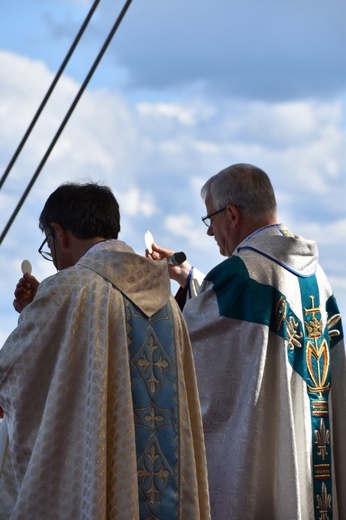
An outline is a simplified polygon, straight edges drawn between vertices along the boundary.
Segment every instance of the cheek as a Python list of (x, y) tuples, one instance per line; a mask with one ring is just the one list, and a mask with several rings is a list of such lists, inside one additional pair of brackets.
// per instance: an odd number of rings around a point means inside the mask
[(226, 235), (226, 230), (223, 226), (219, 226), (217, 230), (217, 234), (218, 238), (224, 242), (226, 239), (227, 233)]
[(224, 252), (224, 254), (227, 254), (229, 249), (230, 249), (229, 238), (227, 231), (228, 230), (224, 227), (220, 227), (218, 230), (218, 232), (216, 235), (217, 240), (219, 244), (222, 248)]

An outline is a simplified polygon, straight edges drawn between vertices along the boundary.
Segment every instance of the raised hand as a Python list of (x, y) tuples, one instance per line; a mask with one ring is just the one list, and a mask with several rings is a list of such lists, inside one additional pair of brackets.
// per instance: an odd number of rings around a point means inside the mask
[(32, 302), (36, 294), (37, 289), (40, 283), (35, 277), (28, 273), (25, 273), (21, 279), (17, 283), (14, 293), (15, 298), (13, 302), (13, 305), (16, 311), (19, 313), (30, 303)]

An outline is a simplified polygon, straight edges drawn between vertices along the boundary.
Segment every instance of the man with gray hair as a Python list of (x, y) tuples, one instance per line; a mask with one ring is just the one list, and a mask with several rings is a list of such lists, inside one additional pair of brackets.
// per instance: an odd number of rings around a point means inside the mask
[[(346, 518), (346, 451), (344, 443), (346, 428), (346, 363), (340, 314), (327, 278), (319, 264), (316, 244), (292, 233), (283, 225), (278, 223), (274, 190), (267, 174), (257, 167), (246, 164), (236, 164), (221, 171), (206, 182), (201, 191), (208, 214), (201, 219), (207, 227), (207, 234), (215, 239), (222, 255), (229, 257), (214, 268), (204, 277), (186, 261), (179, 266), (169, 265), (170, 277), (179, 282), (181, 288), (177, 296), (181, 303), (193, 347), (204, 425), (212, 515), (212, 520), (321, 520)], [(174, 252), (153, 244), (152, 259), (169, 258)]]

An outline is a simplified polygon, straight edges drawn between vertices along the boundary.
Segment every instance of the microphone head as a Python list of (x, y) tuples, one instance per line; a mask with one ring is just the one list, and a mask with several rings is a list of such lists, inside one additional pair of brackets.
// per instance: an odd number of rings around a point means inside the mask
[(178, 266), (182, 264), (186, 259), (186, 256), (184, 252), (175, 252), (170, 258), (169, 263), (173, 264), (174, 266)]

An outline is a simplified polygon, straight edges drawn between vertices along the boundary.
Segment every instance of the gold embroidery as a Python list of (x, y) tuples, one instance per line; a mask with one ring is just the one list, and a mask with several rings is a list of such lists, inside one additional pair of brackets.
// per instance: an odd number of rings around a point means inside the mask
[(324, 482), (322, 484), (321, 491), (321, 495), (316, 494), (317, 508), (319, 511), (319, 520), (329, 520), (328, 510), (331, 509), (331, 496), (332, 495), (328, 494), (326, 486)]
[(329, 479), (330, 477), (330, 464), (316, 464), (314, 465), (314, 469), (315, 475), (313, 476), (317, 479)]
[(304, 309), (306, 315), (312, 314), (311, 320), (304, 322), (308, 333), (308, 337), (313, 341), (307, 341), (306, 346), (307, 350), (306, 354), (307, 366), (310, 376), (315, 386), (308, 386), (309, 392), (317, 392), (322, 400), (322, 393), (328, 390), (331, 383), (325, 384), (328, 376), (329, 365), (330, 361), (329, 356), (329, 350), (327, 342), (325, 339), (320, 340), (322, 333), (322, 321), (316, 317), (316, 313), (321, 313), (320, 308), (314, 306), (314, 296), (310, 296), (311, 304), (312, 305), (310, 309)]
[(328, 402), (326, 401), (312, 401), (312, 414), (313, 416), (317, 416), (328, 415)]
[(332, 329), (333, 326), (340, 321), (341, 317), (341, 315), (339, 314), (335, 314), (328, 320), (327, 324), (329, 332), (329, 336), (330, 338), (333, 337), (338, 336), (340, 335), (340, 331), (337, 329)]
[[(133, 402), (135, 418), (136, 452), (139, 495), (145, 506), (148, 518), (163, 518), (166, 504), (170, 504), (172, 511), (179, 507), (180, 441), (180, 421), (182, 416), (179, 410), (178, 395), (178, 378), (175, 367), (175, 360), (177, 344), (172, 325), (172, 309), (168, 304), (148, 320), (131, 302), (125, 300), (126, 304), (129, 339), (129, 347), (131, 378), (133, 389)], [(135, 326), (138, 320), (140, 327)]]
[(322, 321), (316, 318), (316, 315), (317, 311), (320, 315), (320, 308), (318, 307), (314, 307), (314, 301), (315, 297), (314, 296), (310, 296), (311, 303), (312, 307), (309, 309), (304, 309), (306, 315), (312, 314), (312, 316), (311, 321), (306, 321), (305, 324), (306, 327), (308, 332), (308, 336), (311, 338), (319, 338), (322, 334)]
[(279, 228), (282, 234), (287, 237), (293, 237), (294, 235), (289, 231), (287, 227), (281, 224)]
[(299, 326), (299, 323), (294, 321), (293, 317), (290, 317), (288, 321), (287, 322), (287, 331), (289, 336), (288, 340), (288, 344), (291, 351), (292, 350), (296, 347), (302, 347), (302, 346), (299, 340), (303, 337), (303, 333), (301, 331), (298, 335), (297, 330)]
[[(308, 384), (308, 388), (310, 392), (315, 392), (319, 393), (320, 398), (322, 399), (322, 392), (328, 391), (330, 384), (325, 385), (326, 380), (328, 376), (329, 362), (329, 352), (328, 345), (325, 339), (324, 339), (319, 347), (315, 339), (315, 345), (308, 341), (307, 344), (307, 364), (310, 376), (314, 384), (313, 388)], [(316, 367), (313, 363), (313, 357), (316, 362)], [(322, 362), (322, 368), (321, 365), (321, 360)]]
[(279, 331), (286, 320), (287, 312), (287, 306), (285, 298), (281, 296), (278, 301), (276, 309), (276, 313), (278, 321), (277, 326), (277, 330)]
[(154, 344), (154, 338), (151, 334), (148, 347), (150, 352), (150, 359), (147, 358), (146, 354), (138, 360), (138, 365), (143, 368), (146, 373), (147, 368), (151, 368), (149, 377), (147, 380), (150, 385), (150, 389), (152, 393), (156, 393), (156, 387), (161, 381), (155, 377), (154, 367), (157, 367), (162, 374), (164, 369), (168, 367), (169, 365), (168, 361), (163, 358), (161, 354), (158, 360), (154, 362), (154, 354), (155, 350), (159, 348), (158, 346)]
[(156, 426), (156, 422), (162, 422), (164, 419), (164, 417), (160, 415), (156, 415), (155, 412), (154, 408), (151, 408), (150, 413), (150, 415), (148, 415), (144, 416), (144, 419), (151, 424), (150, 425), (150, 426), (152, 430), (154, 430)]
[(330, 441), (330, 432), (326, 428), (324, 419), (320, 419), (319, 425), (319, 429), (318, 430), (314, 430), (314, 443), (317, 444), (318, 448), (317, 454), (321, 457), (324, 462), (326, 456), (328, 455), (327, 446), (329, 445)]
[[(148, 469), (144, 461), (142, 468), (138, 470), (138, 477), (142, 478), (143, 484), (148, 478), (151, 479), (151, 485), (146, 491), (150, 498), (151, 505), (155, 503), (156, 499), (160, 492), (155, 483), (155, 479), (159, 478), (162, 484), (170, 475), (169, 470), (165, 468), (160, 455), (156, 450), (154, 442), (151, 446), (150, 452), (147, 455), (153, 469)], [(161, 458), (161, 466), (159, 470), (155, 472), (155, 465), (156, 461)]]

